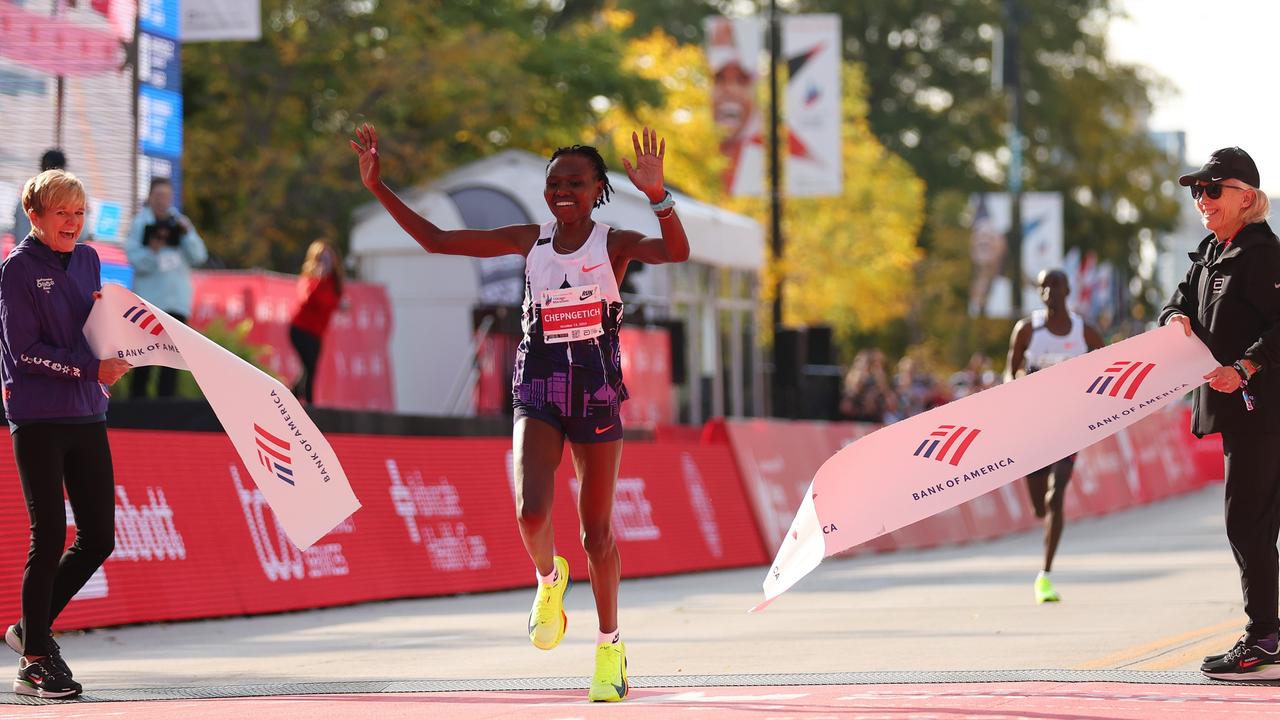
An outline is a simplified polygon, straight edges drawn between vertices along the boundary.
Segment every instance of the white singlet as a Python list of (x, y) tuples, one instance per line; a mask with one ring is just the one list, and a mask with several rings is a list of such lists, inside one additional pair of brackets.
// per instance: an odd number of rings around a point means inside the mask
[(1084, 320), (1074, 312), (1069, 313), (1072, 324), (1069, 332), (1065, 335), (1059, 336), (1050, 331), (1046, 326), (1048, 309), (1038, 309), (1031, 314), (1032, 337), (1024, 355), (1024, 366), (1029, 373), (1055, 365), (1066, 360), (1087, 353), (1088, 347), (1084, 335)]

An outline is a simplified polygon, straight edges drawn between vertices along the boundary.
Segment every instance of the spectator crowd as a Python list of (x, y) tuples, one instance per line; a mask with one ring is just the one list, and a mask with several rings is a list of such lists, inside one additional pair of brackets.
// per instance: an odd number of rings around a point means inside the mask
[(974, 354), (966, 367), (944, 380), (937, 377), (922, 359), (910, 355), (900, 358), (891, 375), (885, 355), (880, 349), (869, 349), (858, 352), (844, 378), (839, 412), (842, 420), (886, 424), (918, 414), (951, 401), (988, 388), (996, 384), (998, 379), (990, 358), (982, 354)]

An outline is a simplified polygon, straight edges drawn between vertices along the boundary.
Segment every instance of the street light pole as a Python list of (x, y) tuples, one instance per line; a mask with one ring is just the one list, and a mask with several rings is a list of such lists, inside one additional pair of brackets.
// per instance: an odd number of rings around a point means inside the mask
[(776, 0), (770, 0), (768, 12), (770, 98), (769, 139), (771, 247), (774, 273), (774, 296), (772, 306), (772, 329), (774, 357), (772, 378), (773, 394), (773, 416), (784, 415), (785, 380), (779, 370), (794, 364), (783, 359), (782, 352), (786, 349), (780, 341), (783, 322), (783, 277), (781, 271), (783, 253), (781, 176), (779, 103), (780, 32)]
[(1022, 187), (1023, 143), (1020, 128), (1020, 120), (1022, 100), (1022, 86), (1020, 65), (1019, 12), (1017, 0), (1004, 0), (1005, 19), (1003, 71), (1008, 105), (1008, 140), (1010, 155), (1007, 184), (1010, 201), (1010, 223), (1007, 239), (1009, 263), (1008, 270), (1011, 286), (1012, 315), (1015, 319), (1023, 316), (1022, 234)]

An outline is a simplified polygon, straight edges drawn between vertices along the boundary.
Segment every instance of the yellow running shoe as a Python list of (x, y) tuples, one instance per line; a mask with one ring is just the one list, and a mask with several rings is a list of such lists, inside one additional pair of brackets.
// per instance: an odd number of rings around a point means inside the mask
[(629, 692), (629, 685), (627, 679), (627, 666), (624, 643), (620, 641), (616, 643), (604, 643), (597, 646), (595, 668), (588, 696), (590, 701), (616, 702), (623, 700)]
[(557, 581), (551, 585), (539, 584), (528, 622), (529, 637), (534, 646), (543, 650), (550, 650), (556, 647), (563, 639), (567, 626), (567, 617), (564, 611), (563, 599), (570, 585), (569, 568), (566, 558), (559, 556), (554, 556), (554, 566), (558, 574)]
[(1035, 598), (1038, 605), (1048, 602), (1059, 602), (1061, 599), (1053, 585), (1049, 577), (1041, 575), (1036, 578), (1034, 589)]

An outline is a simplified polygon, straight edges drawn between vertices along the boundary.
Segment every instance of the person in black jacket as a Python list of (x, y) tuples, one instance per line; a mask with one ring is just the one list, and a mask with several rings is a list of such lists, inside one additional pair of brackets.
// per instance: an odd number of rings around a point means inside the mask
[(1270, 200), (1259, 188), (1259, 173), (1251, 157), (1238, 147), (1219, 149), (1200, 170), (1178, 178), (1181, 185), (1188, 186), (1210, 234), (1190, 256), (1193, 265), (1160, 316), (1162, 324), (1174, 322), (1204, 342), (1221, 366), (1204, 376), (1207, 383), (1195, 389), (1191, 431), (1198, 437), (1221, 432), (1225, 457), (1225, 501), (1227, 538), (1240, 570), (1247, 624), (1245, 633), (1227, 653), (1206, 657), (1201, 669), (1206, 676), (1217, 679), (1280, 679), (1280, 647), (1278, 612), (1280, 561), (1277, 552), (1277, 535), (1280, 530), (1280, 241), (1266, 222)]

